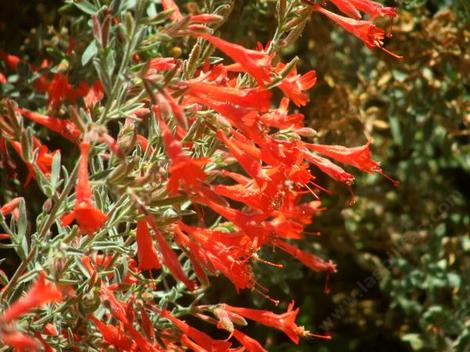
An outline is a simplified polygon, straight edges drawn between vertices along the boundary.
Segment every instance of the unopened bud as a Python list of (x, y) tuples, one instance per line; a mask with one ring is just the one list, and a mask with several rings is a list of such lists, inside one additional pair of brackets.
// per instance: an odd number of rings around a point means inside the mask
[(126, 119), (125, 123), (123, 127), (120, 131), (117, 138), (117, 143), (121, 151), (126, 155), (130, 153), (134, 149), (136, 142), (136, 137), (135, 124), (133, 119)]
[(154, 297), (152, 293), (147, 291), (143, 293), (141, 297), (144, 302), (152, 302), (154, 299)]
[(95, 38), (102, 47), (102, 36), (101, 25), (97, 16), (93, 14), (92, 19), (92, 25), (93, 33)]
[(312, 137), (316, 136), (318, 132), (315, 130), (311, 128), (307, 127), (303, 127), (301, 128), (295, 129), (294, 132), (301, 136), (306, 137)]
[(234, 328), (233, 322), (231, 320), (228, 314), (224, 309), (220, 308), (215, 308), (214, 310), (214, 314), (218, 319), (219, 321), (217, 325), (221, 328), (226, 330), (230, 332), (233, 332)]
[(79, 309), (81, 313), (85, 316), (86, 316), (92, 313), (98, 309), (102, 303), (98, 293), (95, 288), (89, 292), (82, 296), (82, 297), (79, 301)]

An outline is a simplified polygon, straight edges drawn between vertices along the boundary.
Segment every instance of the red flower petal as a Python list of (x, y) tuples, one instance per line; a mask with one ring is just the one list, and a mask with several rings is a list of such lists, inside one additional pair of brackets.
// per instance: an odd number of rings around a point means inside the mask
[(312, 150), (342, 163), (350, 165), (355, 167), (362, 171), (369, 173), (372, 172), (380, 172), (382, 171), (378, 163), (373, 160), (372, 159), (370, 148), (371, 141), (368, 141), (368, 143), (362, 146), (351, 148), (343, 147), (345, 146), (331, 145), (306, 144), (307, 147)]
[(41, 344), (35, 339), (25, 334), (16, 331), (14, 332), (10, 332), (4, 333), (0, 336), (0, 340), (6, 345), (15, 348), (16, 351), (26, 351), (24, 350), (33, 351), (39, 351)]
[(144, 220), (139, 220), (137, 223), (137, 229), (136, 233), (137, 243), (137, 251), (139, 262), (139, 268), (142, 270), (146, 270), (159, 269), (161, 266), (158, 257), (157, 253), (153, 244), (152, 238), (147, 226), (147, 222)]
[(7, 322), (10, 322), (18, 318), (32, 310), (45, 304), (58, 301), (62, 299), (62, 293), (54, 286), (46, 282), (46, 277), (43, 271), (39, 275), (37, 280), (29, 290), (26, 295), (15, 302), (0, 316), (0, 320)]
[(287, 312), (282, 314), (276, 314), (272, 312), (264, 310), (244, 308), (240, 307), (233, 307), (228, 305), (224, 305), (224, 309), (230, 312), (236, 313), (246, 318), (276, 329), (284, 332), (294, 343), (299, 344), (299, 336), (306, 336), (307, 332), (303, 328), (298, 326), (295, 322), (299, 309), (292, 310), (294, 302), (289, 305)]
[(247, 72), (253, 76), (261, 86), (270, 81), (271, 77), (271, 69), (272, 71), (271, 63), (272, 55), (265, 52), (247, 49), (240, 45), (232, 43), (206, 33), (198, 33), (197, 35), (208, 41), (213, 45), (230, 57), (236, 62), (240, 64), (245, 70)]
[(233, 336), (245, 347), (248, 352), (267, 352), (267, 350), (263, 348), (259, 342), (247, 335), (237, 330), (233, 330)]
[(58, 118), (56, 117), (44, 115), (21, 108), (18, 108), (18, 112), (22, 114), (25, 117), (61, 135), (65, 138), (75, 143), (76, 143), (81, 135), (81, 131), (79, 129), (72, 121)]
[(147, 216), (146, 219), (152, 228), (155, 234), (164, 263), (168, 268), (175, 279), (184, 283), (189, 290), (192, 291), (196, 288), (195, 282), (189, 279), (184, 272), (176, 254), (167, 242), (163, 236), (160, 232), (154, 220), (151, 216)]
[(274, 240), (273, 243), (276, 247), (280, 248), (287, 253), (291, 255), (297, 259), (312, 270), (319, 271), (336, 272), (336, 266), (333, 262), (329, 261), (327, 262), (320, 258), (310, 253), (303, 251), (296, 247), (286, 242), (278, 240)]

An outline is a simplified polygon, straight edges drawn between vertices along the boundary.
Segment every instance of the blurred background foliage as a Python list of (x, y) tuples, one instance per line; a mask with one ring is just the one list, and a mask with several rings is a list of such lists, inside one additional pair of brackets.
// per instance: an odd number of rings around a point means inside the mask
[[(470, 196), (470, 104), (469, 100), (470, 34), (464, 6), (447, 7), (446, 2), (409, 2), (402, 8), (399, 18), (392, 28), (393, 38), (387, 45), (406, 58), (400, 63), (379, 52), (370, 52), (357, 41), (319, 18), (312, 19), (297, 48), (287, 54), (302, 57), (306, 67), (313, 65), (321, 78), (312, 93), (312, 101), (306, 111), (310, 125), (318, 131), (318, 141), (353, 146), (364, 143), (367, 135), (374, 137), (373, 153), (381, 161), (385, 173), (400, 181), (400, 187), (395, 188), (385, 178), (378, 176), (359, 176), (355, 185), (356, 204), (347, 208), (347, 199), (326, 197), (328, 212), (318, 218), (313, 227), (323, 233), (321, 241), (325, 255), (338, 263), (339, 273), (334, 277), (329, 297), (319, 294), (312, 297), (304, 291), (300, 297), (310, 297), (303, 306), (305, 314), (315, 313), (308, 323), (332, 330), (335, 338), (332, 343), (318, 343), (320, 351), (470, 351), (470, 258), (469, 254)], [(348, 196), (347, 192), (335, 190), (335, 194)], [(302, 279), (316, 280), (309, 274)]]
[[(406, 58), (399, 62), (381, 52), (368, 50), (357, 40), (319, 16), (313, 16), (299, 40), (282, 52), (286, 60), (296, 56), (300, 58), (299, 72), (317, 69), (318, 81), (311, 93), (311, 103), (303, 110), (308, 124), (317, 130), (317, 142), (350, 146), (360, 145), (373, 136), (373, 152), (387, 175), (400, 181), (399, 188), (380, 175), (359, 175), (353, 190), (355, 203), (351, 204), (351, 194), (348, 189), (322, 178), (317, 181), (332, 191), (332, 197), (324, 197), (326, 212), (317, 215), (310, 233), (321, 232), (322, 236), (306, 243), (312, 251), (337, 262), (339, 272), (328, 280), (290, 261), (283, 272), (263, 264), (258, 267), (265, 286), (277, 286), (269, 294), (283, 301), (294, 299), (302, 308), (298, 321), (315, 332), (332, 332), (334, 339), (327, 342), (311, 339), (293, 348), (282, 335), (260, 329), (249, 333), (267, 341), (269, 351), (316, 351), (320, 352), (355, 351), (375, 352), (386, 351), (470, 351), (470, 83), (470, 2), (466, 0), (408, 0), (395, 3), (400, 9), (400, 16), (391, 26), (393, 37), (386, 46)], [(20, 8), (16, 2), (0, 1), (0, 47), (12, 53), (28, 54), (32, 61), (43, 56), (45, 48), (59, 45), (64, 32), (58, 10), (62, 1), (42, 0), (22, 3)], [(229, 20), (221, 29), (222, 37), (253, 47), (257, 41), (264, 43), (273, 35), (275, 16), (275, 1), (239, 0)], [(243, 301), (248, 292), (238, 296), (226, 282), (221, 282), (210, 292), (222, 301)], [(279, 263), (286, 259), (279, 253), (263, 253), (264, 257)], [(269, 305), (263, 298), (255, 296), (260, 306)], [(331, 294), (324, 292), (327, 285)]]

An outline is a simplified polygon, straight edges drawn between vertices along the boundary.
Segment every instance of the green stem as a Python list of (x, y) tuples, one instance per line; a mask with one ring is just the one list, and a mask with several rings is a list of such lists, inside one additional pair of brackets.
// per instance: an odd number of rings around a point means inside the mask
[[(56, 220), (56, 215), (62, 204), (66, 199), (73, 188), (78, 171), (78, 162), (74, 168), (63, 191), (52, 208), (48, 216), (38, 232), (38, 240), (47, 240), (47, 234), (50, 228)], [(3, 301), (10, 294), (11, 290), (15, 287), (17, 282), (24, 273), (30, 263), (36, 255), (37, 251), (37, 247), (33, 246), (25, 259), (21, 263), (13, 275), (10, 281), (4, 288), (2, 292), (0, 297), (0, 301)]]
[(113, 103), (115, 102), (116, 97), (115, 97), (121, 86), (122, 82), (122, 76), (124, 75), (124, 71), (127, 69), (129, 61), (131, 56), (131, 52), (135, 49), (135, 45), (132, 45), (135, 39), (141, 16), (141, 3), (145, 0), (139, 0), (135, 17), (135, 24), (132, 29), (131, 35), (129, 37), (125, 52), (120, 65), (112, 88), (103, 112), (97, 122), (98, 123), (103, 123), (105, 120)]

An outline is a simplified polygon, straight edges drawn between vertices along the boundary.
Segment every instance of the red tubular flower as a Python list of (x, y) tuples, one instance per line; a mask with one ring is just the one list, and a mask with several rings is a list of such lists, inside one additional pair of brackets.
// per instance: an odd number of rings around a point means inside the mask
[[(309, 97), (303, 92), (312, 88), (315, 84), (317, 80), (316, 71), (312, 70), (303, 75), (297, 74), (297, 70), (293, 69), (289, 74), (280, 84), (279, 87), (287, 97), (293, 101), (295, 105), (300, 106), (304, 106), (309, 101)], [(286, 66), (283, 64), (279, 64), (276, 68), (277, 72), (281, 71)]]
[(236, 201), (240, 202), (253, 208), (268, 212), (272, 207), (272, 200), (269, 196), (253, 183), (250, 186), (238, 184), (234, 185), (216, 185), (212, 187), (215, 192), (220, 195)]
[(48, 87), (48, 99), (49, 105), (53, 106), (57, 106), (68, 96), (73, 89), (68, 80), (68, 76), (60, 73), (56, 73), (53, 78)]
[(273, 241), (274, 245), (297, 259), (306, 266), (315, 271), (320, 272), (318, 271), (336, 272), (336, 266), (333, 262), (329, 261), (327, 262), (316, 256), (312, 254), (305, 252), (294, 246), (286, 242), (277, 239)]
[(365, 43), (367, 47), (374, 48), (381, 45), (384, 38), (384, 30), (376, 26), (370, 21), (361, 20), (357, 20), (342, 16), (336, 14), (327, 10), (322, 7), (317, 7), (316, 10), (323, 14), (343, 27), (343, 28), (357, 37)]
[[(101, 287), (101, 298), (109, 302), (112, 315), (123, 324), (126, 331), (133, 339), (138, 348), (143, 352), (152, 352), (159, 351), (159, 349), (155, 347), (143, 336), (136, 330), (132, 324), (132, 320), (128, 316), (126, 309), (123, 303), (116, 299), (112, 291), (103, 285)], [(127, 308), (133, 315), (132, 305), (130, 302)]]
[(47, 90), (49, 97), (49, 105), (53, 107), (59, 106), (63, 101), (67, 101), (73, 103), (77, 100), (77, 98), (86, 96), (89, 90), (89, 85), (85, 82), (80, 82), (78, 87), (74, 88), (69, 82), (67, 74), (56, 73), (53, 78), (48, 87), (47, 86)]
[(249, 107), (259, 112), (264, 112), (269, 111), (271, 94), (268, 90), (258, 88), (248, 89), (240, 89), (229, 87), (223, 87), (213, 84), (202, 82), (190, 81), (183, 84), (189, 88), (185, 93), (189, 95), (202, 96), (208, 99), (213, 99), (217, 102), (227, 102), (245, 107)]
[(37, 157), (35, 163), (42, 172), (47, 176), (49, 176), (51, 172), (53, 157), (54, 157), (55, 153), (60, 152), (57, 150), (51, 153), (46, 146), (42, 144), (35, 138), (33, 138), (34, 148), (38, 148), (38, 152)]
[(143, 118), (147, 116), (150, 112), (150, 109), (146, 108), (138, 108), (136, 109), (135, 109), (130, 113), (129, 118)]
[(73, 211), (63, 216), (61, 220), (63, 225), (66, 226), (76, 220), (82, 234), (93, 234), (97, 229), (101, 228), (108, 219), (107, 215), (102, 212), (93, 205), (93, 198), (89, 181), (88, 172), (88, 162), (89, 142), (82, 142), (80, 145), (80, 152), (81, 152), (76, 188), (75, 187), (76, 194), (75, 207)]
[(12, 70), (15, 71), (17, 70), (17, 66), (21, 60), (20, 59), (18, 56), (10, 54), (7, 53), (2, 50), (0, 50), (0, 60), (2, 60), (6, 65), (8, 67)]
[(51, 323), (47, 323), (43, 330), (44, 334), (48, 335), (49, 336), (58, 336), (59, 334), (59, 333), (56, 327)]
[[(41, 306), (47, 303), (56, 302), (62, 300), (62, 294), (55, 286), (47, 284), (45, 275), (42, 271), (39, 275), (37, 280), (25, 295), (14, 303), (0, 315), (0, 324), (10, 323), (32, 310)], [(37, 351), (41, 348), (41, 343), (45, 343), (39, 334), (39, 341), (28, 335), (12, 330), (7, 330), (5, 331), (0, 331), (0, 340), (6, 345), (14, 348), (18, 351), (28, 350), (29, 351)]]
[(252, 180), (251, 179), (247, 177), (234, 172), (232, 172), (225, 170), (216, 170), (215, 173), (219, 174), (219, 175), (231, 178), (234, 181), (242, 185), (249, 185)]
[(271, 152), (268, 154), (272, 157), (265, 157), (265, 152), (264, 150), (267, 145), (267, 141), (275, 141), (263, 132), (259, 126), (255, 125), (250, 128), (244, 130), (244, 134), (236, 130), (231, 131), (233, 138), (233, 142), (243, 151), (253, 158), (259, 159), (263, 161), (272, 166), (278, 166), (278, 159), (274, 158)]
[[(50, 153), (45, 145), (42, 145), (37, 138), (33, 137), (33, 141), (34, 147), (38, 149), (37, 157), (34, 163), (46, 176), (50, 175), (51, 171), (53, 157), (57, 151)], [(23, 151), (21, 143), (14, 141), (10, 141), (10, 143), (15, 150), (18, 155), (22, 158), (25, 163), (28, 170), (28, 174), (24, 185), (28, 185), (31, 179), (32, 178), (36, 178), (36, 172), (33, 166), (33, 163), (29, 162), (24, 159)]]
[(359, 10), (369, 15), (373, 18), (382, 16), (395, 17), (397, 13), (396, 9), (391, 7), (386, 7), (379, 3), (374, 1), (368, 0), (348, 0), (352, 5)]
[[(248, 260), (251, 256), (251, 252), (245, 248), (249, 242), (248, 238), (244, 235), (245, 246), (240, 243), (229, 243), (230, 234), (222, 234), (215, 231), (199, 228), (194, 228), (186, 225), (180, 222), (174, 231), (180, 236), (184, 236), (182, 230), (188, 233), (190, 238), (193, 240), (192, 247), (189, 243), (188, 248), (192, 249), (191, 254), (198, 256), (207, 269), (213, 272), (213, 269), (219, 271), (233, 283), (237, 289), (252, 288), (255, 282), (253, 272)], [(236, 235), (233, 238), (238, 239)]]
[(286, 313), (280, 314), (276, 314), (272, 312), (264, 310), (235, 307), (227, 305), (223, 305), (224, 309), (230, 312), (236, 313), (246, 318), (257, 322), (266, 326), (268, 326), (284, 332), (294, 343), (299, 344), (299, 336), (307, 336), (309, 333), (295, 323), (296, 318), (300, 308), (293, 310), (294, 302), (291, 302)]
[(247, 174), (253, 178), (257, 182), (260, 187), (264, 184), (269, 181), (269, 177), (264, 174), (260, 162), (249, 155), (241, 149), (238, 146), (236, 142), (232, 141), (224, 134), (222, 130), (217, 130), (217, 138), (225, 144), (232, 154), (238, 161)]
[[(7, 146), (8, 141), (5, 137), (0, 137), (0, 163), (1, 161), (3, 167), (8, 173), (8, 175), (12, 175), (14, 170), (16, 169), (16, 164), (11, 159)], [(0, 121), (1, 123), (4, 119), (1, 115), (0, 117)]]
[(139, 269), (143, 270), (147, 270), (158, 269), (161, 267), (159, 259), (156, 251), (154, 247), (151, 235), (147, 226), (147, 222), (144, 220), (139, 220), (137, 223), (137, 229), (136, 233), (137, 243), (137, 251), (139, 262)]
[(105, 342), (111, 345), (116, 348), (120, 351), (130, 351), (134, 344), (132, 340), (126, 333), (122, 326), (117, 327), (110, 325), (106, 324), (93, 316), (88, 317), (96, 326), (102, 335)]
[(203, 167), (209, 160), (205, 158), (194, 159), (190, 157), (183, 152), (181, 144), (173, 135), (164, 121), (159, 116), (159, 121), (160, 127), (167, 153), (171, 160), (171, 165), (169, 169), (170, 175), (166, 189), (175, 194), (181, 185), (184, 189), (196, 188), (205, 180), (207, 176), (202, 169)]
[(256, 79), (259, 85), (263, 86), (270, 81), (272, 68), (271, 63), (272, 55), (266, 52), (247, 49), (242, 46), (232, 43), (206, 33), (197, 33), (196, 35), (208, 41), (231, 58), (238, 63), (251, 75)]
[(188, 347), (191, 350), (195, 352), (208, 352), (207, 350), (196, 343), (190, 339), (187, 335), (183, 334), (182, 334), (180, 338), (180, 343), (184, 346)]
[(279, 129), (283, 129), (291, 127), (299, 128), (303, 127), (302, 122), (304, 118), (304, 115), (300, 113), (288, 114), (289, 97), (283, 97), (278, 108), (260, 116), (259, 120), (266, 125), (270, 127), (274, 127)]
[(160, 232), (154, 220), (150, 215), (145, 218), (148, 223), (149, 223), (155, 234), (164, 263), (168, 268), (175, 279), (184, 283), (187, 288), (192, 292), (196, 287), (195, 282), (189, 279), (184, 272), (176, 254), (167, 242), (163, 236)]
[(276, 216), (279, 212), (290, 221), (296, 222), (303, 225), (307, 225), (311, 223), (315, 213), (320, 210), (321, 202), (319, 201), (312, 201), (298, 204), (303, 194), (300, 192), (296, 192), (292, 190), (284, 190), (285, 194), (283, 198), (283, 201), (279, 209), (275, 211)]
[(233, 329), (233, 336), (245, 347), (246, 351), (251, 352), (267, 352), (267, 350), (263, 348), (259, 342), (247, 335), (235, 329), (234, 331)]
[(199, 247), (196, 242), (191, 241), (187, 235), (183, 233), (179, 227), (175, 225), (175, 241), (181, 248), (185, 248), (189, 259), (193, 268), (194, 272), (201, 283), (205, 286), (209, 286), (209, 280), (206, 271), (204, 270), (204, 266), (209, 272), (214, 272), (215, 270), (211, 265), (203, 248)]
[(358, 20), (338, 15), (325, 9), (320, 6), (315, 6), (314, 9), (323, 14), (341, 26), (347, 31), (351, 33), (364, 42), (368, 48), (379, 48), (397, 59), (401, 59), (404, 57), (393, 53), (383, 47), (383, 42), (385, 35), (384, 30), (374, 25), (372, 21)]
[(342, 13), (355, 19), (361, 19), (361, 15), (356, 8), (356, 7), (352, 5), (350, 0), (330, 0)]
[(96, 80), (89, 89), (85, 96), (84, 97), (85, 107), (90, 108), (103, 99), (104, 95), (104, 90), (101, 81), (97, 80)]
[(75, 144), (81, 136), (81, 130), (70, 120), (66, 120), (51, 116), (43, 115), (36, 112), (33, 112), (23, 108), (18, 108), (17, 111), (27, 118), (61, 135)]
[(170, 19), (173, 21), (178, 21), (183, 19), (183, 17), (178, 7), (174, 1), (175, 0), (161, 0), (161, 3), (164, 10), (173, 10), (173, 11), (170, 16)]
[(272, 228), (263, 220), (268, 216), (265, 214), (247, 214), (239, 210), (228, 207), (215, 202), (210, 199), (204, 198), (198, 198), (193, 201), (209, 206), (214, 211), (225, 218), (230, 221), (249, 237), (253, 252), (260, 248), (272, 234)]
[[(110, 264), (113, 260), (113, 256), (109, 255), (105, 255), (97, 254), (93, 263), (89, 256), (85, 256), (81, 257), (81, 261), (84, 266), (88, 272), (90, 276), (90, 282), (96, 282), (97, 277), (98, 273), (97, 269), (100, 267), (104, 269), (109, 269)], [(130, 272), (137, 273), (141, 272), (137, 265), (137, 262), (131, 258), (128, 258), (128, 263), (127, 263), (129, 270), (126, 276), (122, 280), (121, 284), (113, 284), (109, 286), (118, 287), (122, 284), (126, 285), (131, 285), (139, 281)], [(109, 273), (105, 276), (110, 280), (114, 277), (114, 273)]]
[(288, 239), (301, 239), (303, 235), (304, 227), (303, 225), (295, 221), (293, 221), (285, 214), (281, 212), (276, 212), (277, 216), (270, 223), (270, 224), (277, 237)]
[(191, 22), (194, 23), (208, 23), (219, 22), (223, 20), (224, 19), (222, 16), (213, 14), (200, 14), (198, 15), (192, 15), (191, 18)]
[(146, 152), (149, 147), (150, 154), (151, 152), (152, 154), (154, 150), (150, 145), (148, 139), (143, 136), (139, 134), (137, 134), (136, 137), (136, 141), (144, 153)]
[(48, 303), (60, 301), (62, 298), (62, 293), (53, 285), (47, 284), (44, 272), (41, 272), (38, 277), (36, 282), (30, 288), (26, 295), (16, 301), (0, 315), (0, 321), (9, 323), (15, 320), (34, 309)]
[(122, 302), (118, 301), (111, 290), (102, 284), (100, 291), (100, 296), (102, 300), (106, 300), (109, 304), (111, 313), (114, 317), (126, 326), (130, 324), (126, 314), (126, 310)]
[(242, 106), (233, 104), (223, 101), (219, 101), (214, 99), (210, 99), (205, 95), (192, 95), (187, 98), (188, 102), (195, 103), (206, 106), (214, 110), (226, 118), (230, 124), (242, 130), (249, 128), (253, 128), (259, 117), (259, 113), (255, 110), (249, 107)]
[(176, 66), (178, 62), (175, 58), (171, 57), (162, 57), (158, 58), (154, 58), (149, 61), (147, 65), (147, 74), (153, 73), (152, 72), (152, 70), (159, 72), (160, 71), (167, 71), (172, 69)]
[(169, 320), (182, 332), (194, 341), (203, 348), (209, 352), (225, 352), (229, 350), (231, 343), (226, 341), (222, 341), (213, 339), (213, 338), (189, 325), (183, 321), (173, 316), (170, 312), (164, 310), (161, 312), (161, 316)]
[(18, 332), (14, 331), (12, 332), (7, 332), (0, 335), (0, 340), (2, 340), (5, 345), (15, 348), (15, 351), (39, 351), (41, 345), (39, 341), (25, 334)]
[(15, 210), (16, 212), (18, 208), (21, 201), (21, 200), (25, 199), (22, 197), (17, 197), (6, 203), (0, 208), (0, 213), (4, 216), (6, 216), (12, 213), (15, 214)]
[(151, 341), (155, 341), (155, 333), (153, 323), (150, 319), (145, 309), (144, 305), (140, 310), (141, 319), (142, 323), (142, 328), (146, 335)]
[(175, 58), (169, 57), (161, 57), (159, 58), (154, 58), (148, 61), (146, 67), (145, 78), (150, 80), (157, 79), (156, 73), (157, 74), (162, 71), (168, 71), (173, 69), (177, 66), (178, 62)]
[[(34, 82), (34, 86), (36, 90), (43, 93), (47, 91), (50, 84), (47, 72), (43, 72)], [(40, 65), (38, 70), (45, 69), (50, 65), (47, 59), (44, 59)], [(37, 72), (37, 69), (33, 67), (33, 71)]]
[(370, 148), (371, 141), (369, 139), (368, 143), (362, 146), (351, 148), (343, 147), (345, 146), (333, 145), (305, 144), (308, 148), (318, 153), (345, 164), (353, 166), (364, 172), (370, 173), (373, 172), (380, 172), (382, 171), (378, 163), (373, 160), (372, 159)]
[(306, 150), (303, 153), (306, 160), (313, 164), (317, 167), (322, 171), (331, 177), (336, 180), (348, 184), (346, 185), (351, 185), (354, 181), (354, 176), (348, 173), (343, 169), (329, 160), (321, 157), (317, 155), (313, 154)]
[(210, 65), (209, 61), (206, 60), (201, 69), (196, 72), (194, 80), (198, 80), (226, 86), (234, 86), (235, 81), (228, 76), (228, 72), (235, 72), (230, 69), (233, 65), (237, 70), (236, 72), (245, 72), (243, 68), (240, 64), (236, 63), (227, 66), (220, 63), (221, 64)]

